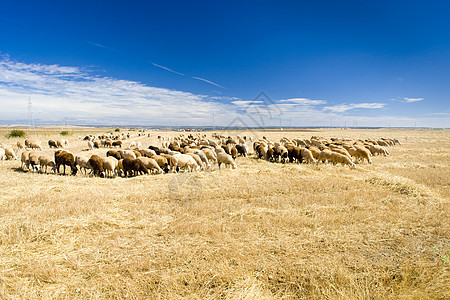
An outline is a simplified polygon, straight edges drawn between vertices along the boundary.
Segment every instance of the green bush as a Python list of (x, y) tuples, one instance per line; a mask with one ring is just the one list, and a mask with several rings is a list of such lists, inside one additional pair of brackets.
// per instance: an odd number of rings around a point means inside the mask
[(8, 138), (19, 137), (25, 137), (26, 135), (25, 131), (21, 130), (13, 130), (5, 136)]
[(62, 131), (60, 134), (64, 136), (66, 136), (70, 134), (70, 132), (68, 131)]
[(115, 132), (120, 132), (120, 128), (115, 128)]

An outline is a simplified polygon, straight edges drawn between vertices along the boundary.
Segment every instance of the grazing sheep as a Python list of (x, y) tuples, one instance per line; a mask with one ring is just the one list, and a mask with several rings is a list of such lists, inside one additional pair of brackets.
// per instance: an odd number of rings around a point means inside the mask
[(30, 152), (28, 156), (29, 167), (30, 165), (31, 169), (29, 170), (33, 171), (35, 171), (33, 170), (39, 171), (39, 155), (35, 152)]
[(141, 149), (138, 151), (142, 154), (140, 155), (151, 158), (156, 155), (156, 152), (154, 150), (148, 149)]
[(326, 150), (321, 151), (319, 156), (317, 160), (317, 164), (319, 164), (319, 162), (325, 162), (329, 161), (333, 152), (330, 150), (326, 149)]
[(94, 176), (99, 176), (103, 177), (104, 172), (103, 165), (103, 161), (101, 157), (97, 155), (92, 155), (88, 161), (88, 163), (90, 166), (93, 172)]
[(340, 163), (344, 165), (348, 165), (352, 168), (355, 168), (355, 165), (351, 159), (346, 155), (340, 153), (334, 152), (333, 151), (330, 157), (328, 157), (328, 160), (334, 164)]
[(93, 143), (93, 147), (99, 149), (100, 147), (100, 146), (98, 141), (94, 141)]
[(206, 156), (208, 160), (209, 161), (214, 162), (212, 163), (217, 162), (217, 156), (214, 150), (213, 150), (209, 148), (202, 148), (202, 150)]
[(199, 155), (198, 155), (194, 153), (186, 153), (186, 154), (191, 156), (192, 157), (193, 157), (197, 164), (198, 165), (199, 165), (202, 170), (206, 167), (205, 166), (202, 161)]
[(25, 165), (28, 170), (29, 168), (29, 159), (28, 161), (29, 153), (32, 151), (24, 151), (23, 153), (22, 151), (21, 158), (21, 165), (22, 171), (24, 166)]
[(102, 158), (103, 164), (104, 176), (107, 177), (112, 177), (116, 175), (117, 171), (118, 160), (116, 158), (112, 157), (105, 157), (107, 158)]
[(314, 163), (316, 162), (312, 153), (309, 149), (303, 148), (301, 148), (301, 155), (303, 159), (304, 160), (308, 163)]
[(135, 152), (134, 153), (136, 157), (137, 158), (143, 155), (141, 154), (140, 150), (135, 150), (137, 149), (131, 151)]
[(53, 148), (58, 148), (57, 142), (53, 140), (49, 140), (48, 143), (50, 149)]
[(117, 159), (118, 160), (122, 159), (122, 156), (119, 151), (111, 150), (109, 150), (106, 154), (107, 157), (111, 156)]
[(6, 153), (4, 149), (2, 148), (0, 148), (0, 160), (3, 161), (6, 159)]
[(155, 160), (151, 158), (147, 157), (141, 157), (143, 156), (139, 157), (136, 159), (140, 160), (149, 171), (154, 171), (159, 174), (163, 173), (163, 171)]
[(89, 163), (89, 158), (85, 157), (87, 156), (77, 155), (75, 158), (75, 163), (80, 167), (80, 171), (86, 175), (88, 169), (90, 170), (92, 169)]
[(65, 143), (69, 144), (68, 143), (65, 139), (61, 139), (56, 141), (58, 148), (65, 148), (63, 147), (67, 144)]
[(178, 172), (180, 168), (183, 168), (188, 171), (198, 170), (200, 168), (195, 160), (192, 156), (185, 154), (174, 154), (170, 159), (170, 164), (171, 168), (177, 172)]
[(354, 147), (356, 148), (349, 148), (348, 151), (352, 157), (354, 157), (358, 159), (361, 159), (361, 162), (364, 162), (366, 159), (369, 164), (372, 163), (371, 157), (370, 159), (371, 154), (369, 150), (363, 147), (357, 146)]
[(219, 153), (217, 156), (218, 164), (219, 168), (219, 170), (222, 163), (226, 166), (229, 165), (234, 169), (237, 167), (236, 164), (231, 155), (224, 153)]
[(44, 172), (44, 166), (45, 168), (45, 173), (47, 173), (47, 168), (50, 167), (51, 167), (53, 172), (56, 173), (56, 166), (55, 162), (50, 156), (46, 155), (42, 155), (38, 157), (41, 172)]
[(164, 170), (165, 173), (168, 173), (169, 169), (168, 166), (169, 166), (167, 158), (161, 155), (156, 155), (152, 157), (158, 164), (160, 168)]
[(94, 143), (91, 141), (87, 141), (88, 146), (89, 150), (94, 150)]
[(248, 153), (248, 148), (246, 144), (239, 144), (235, 146), (236, 149), (238, 153), (239, 154), (245, 157), (247, 157)]
[(119, 150), (119, 152), (122, 158), (129, 158), (136, 159), (136, 154), (131, 150)]
[(5, 155), (7, 159), (17, 160), (17, 156), (14, 151), (12, 147), (3, 147), (3, 148), (5, 151)]
[(122, 146), (122, 141), (115, 141), (112, 143), (112, 147), (117, 147), (121, 148)]
[(24, 149), (25, 147), (24, 143), (20, 141), (17, 141), (17, 145), (16, 143), (18, 149)]
[(233, 146), (230, 151), (230, 153), (233, 159), (237, 159), (236, 158), (238, 154), (238, 151), (236, 147), (237, 146)]
[(126, 177), (135, 176), (141, 174), (141, 173), (148, 174), (149, 172), (141, 160), (130, 158), (127, 157), (122, 160), (122, 165), (121, 167), (123, 168), (124, 174)]
[(43, 151), (42, 150), (42, 148), (39, 142), (35, 141), (32, 141), (30, 142), (28, 147), (32, 149), (35, 149)]
[(384, 148), (382, 146), (374, 145), (369, 145), (368, 148), (372, 155), (382, 155), (386, 156), (390, 155), (388, 151)]
[(57, 172), (60, 173), (60, 166), (63, 165), (64, 171), (63, 175), (64, 174), (66, 173), (66, 165), (70, 167), (72, 172), (72, 175), (76, 175), (77, 171), (78, 171), (73, 154), (67, 151), (63, 150), (59, 150), (55, 152), (55, 163)]
[(317, 158), (318, 160), (321, 152), (318, 148), (314, 147), (310, 147), (309, 146), (308, 151), (309, 149), (312, 154), (315, 160), (316, 159), (317, 161)]
[(288, 147), (288, 156), (289, 160), (291, 163), (295, 161), (296, 161), (299, 163), (303, 162), (302, 161), (301, 147)]

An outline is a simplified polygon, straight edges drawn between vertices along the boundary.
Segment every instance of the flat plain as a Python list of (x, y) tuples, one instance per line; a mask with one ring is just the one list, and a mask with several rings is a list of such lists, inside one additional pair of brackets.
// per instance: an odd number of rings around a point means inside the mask
[[(273, 141), (283, 138), (309, 138), (313, 135), (325, 137), (374, 138), (397, 138), (403, 144), (389, 147), (390, 156), (374, 156), (372, 164), (357, 164), (356, 169), (328, 164), (282, 164), (258, 160), (254, 156), (237, 158), (238, 168), (218, 170), (217, 164), (209, 171), (139, 176), (131, 178), (101, 178), (82, 175), (70, 176), (25, 172), (20, 169), (20, 160), (0, 162), (0, 299), (102, 299), (106, 298), (195, 299), (378, 299), (395, 298), (418, 299), (450, 299), (450, 233), (449, 228), (450, 170), (450, 130), (317, 129), (306, 131), (280, 131), (222, 132), (226, 135), (242, 134), (256, 138), (264, 136)], [(79, 138), (89, 133), (105, 132), (112, 129), (86, 128), (71, 128), (67, 149), (74, 153), (105, 155), (107, 149), (87, 150), (87, 143)], [(40, 140), (47, 154), (54, 153), (47, 147), (47, 140), (61, 138), (59, 129), (44, 129), (28, 131), (28, 138)], [(151, 144), (161, 146), (157, 136), (177, 136), (179, 132), (148, 131), (152, 136), (132, 137), (146, 147)], [(10, 129), (1, 128), (0, 143), (14, 145), (20, 139), (4, 137)], [(212, 132), (201, 132), (211, 138)]]

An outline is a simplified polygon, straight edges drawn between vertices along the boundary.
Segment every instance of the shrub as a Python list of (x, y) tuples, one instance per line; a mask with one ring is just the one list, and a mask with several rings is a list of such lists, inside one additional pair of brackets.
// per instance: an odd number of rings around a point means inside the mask
[(115, 132), (120, 132), (120, 128), (115, 128)]
[(21, 130), (13, 130), (5, 136), (8, 138), (19, 137), (25, 137), (26, 135), (25, 131)]
[(62, 131), (60, 134), (64, 136), (66, 136), (70, 134), (70, 132), (68, 131)]

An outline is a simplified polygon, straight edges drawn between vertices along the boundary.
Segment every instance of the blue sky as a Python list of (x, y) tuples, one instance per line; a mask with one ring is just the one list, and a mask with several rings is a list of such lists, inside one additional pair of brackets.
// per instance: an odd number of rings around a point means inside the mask
[[(33, 113), (36, 123), (168, 125), (227, 125), (238, 117), (245, 125), (306, 126), (397, 126), (450, 127), (450, 20), (450, 1), (288, 1), (281, 3), (269, 2), (137, 1), (2, 1), (0, 13), (0, 103), (3, 108), (0, 114), (0, 124), (27, 123), (27, 101), (30, 96), (33, 103)], [(270, 100), (269, 104), (256, 98), (262, 91)]]

